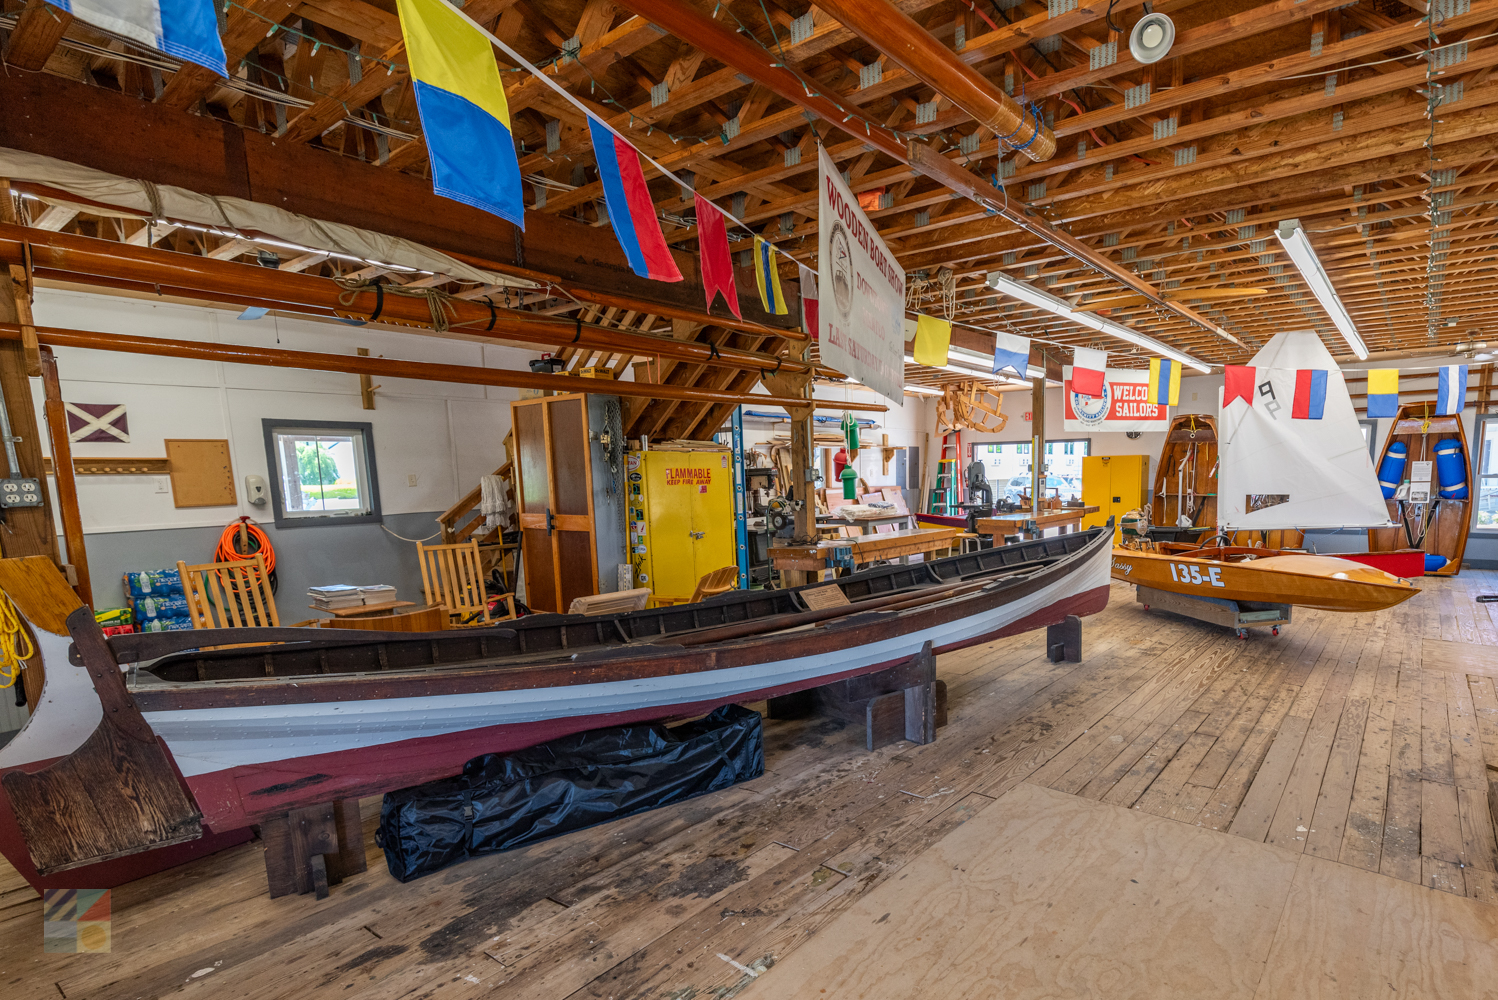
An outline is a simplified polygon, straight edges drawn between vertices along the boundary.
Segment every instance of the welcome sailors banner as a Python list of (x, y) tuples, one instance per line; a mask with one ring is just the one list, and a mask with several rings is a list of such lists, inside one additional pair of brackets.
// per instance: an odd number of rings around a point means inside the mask
[(859, 206), (857, 199), (824, 149), (819, 144), (819, 227), (820, 349), (822, 362), (889, 398), (892, 403), (903, 406), (903, 379), (905, 280), (903, 272)]
[(1169, 428), (1168, 407), (1151, 402), (1149, 391), (1149, 369), (1106, 369), (1103, 392), (1100, 396), (1090, 396), (1075, 392), (1071, 383), (1073, 366), (1063, 366), (1063, 431), (1102, 432), (1165, 431)]

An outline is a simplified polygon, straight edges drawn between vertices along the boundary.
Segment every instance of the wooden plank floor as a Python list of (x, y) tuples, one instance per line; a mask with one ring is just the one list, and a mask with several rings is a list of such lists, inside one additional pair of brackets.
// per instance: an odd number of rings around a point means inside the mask
[[(823, 719), (766, 723), (767, 775), (735, 789), (507, 854), (474, 861), (406, 885), (394, 882), (370, 839), (370, 871), (340, 886), (323, 903), (306, 896), (268, 900), (258, 845), (245, 845), (114, 891), (113, 954), (76, 956), (42, 954), (40, 901), (9, 869), (0, 865), (0, 983), (7, 997), (137, 998), (180, 992), (244, 998), (469, 996), (503, 987), (506, 998), (674, 998), (751, 994), (767, 971), (1021, 782), (1202, 829), (1192, 836), (1243, 838), (1386, 884), (1498, 902), (1498, 850), (1487, 808), (1487, 782), (1498, 775), (1498, 625), (1472, 596), (1498, 590), (1498, 574), (1468, 571), (1453, 580), (1425, 580), (1425, 592), (1398, 609), (1359, 616), (1300, 611), (1281, 635), (1238, 640), (1225, 630), (1141, 609), (1122, 585), (1105, 612), (1085, 621), (1083, 663), (1049, 664), (1035, 633), (940, 657), (938, 671), (949, 685), (950, 723), (931, 746), (862, 751), (860, 732)], [(366, 828), (373, 828), (379, 799), (365, 802)]]

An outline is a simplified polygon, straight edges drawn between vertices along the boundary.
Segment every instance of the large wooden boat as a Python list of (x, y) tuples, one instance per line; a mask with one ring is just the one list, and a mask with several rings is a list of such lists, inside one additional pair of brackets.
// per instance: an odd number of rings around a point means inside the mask
[(1381, 570), (1348, 559), (1243, 546), (1179, 547), (1180, 551), (1149, 551), (1115, 548), (1111, 567), (1115, 579), (1170, 592), (1224, 600), (1285, 604), (1341, 612), (1375, 611), (1398, 605), (1420, 591), (1409, 583)]
[[(91, 616), (45, 559), (0, 560), (0, 583), (35, 633), (46, 671), (42, 701), (20, 735), (0, 751), (0, 850), (34, 885), (96, 887), (87, 864), (195, 837), (199, 829), (233, 830), (309, 805), (381, 792), (456, 773), (476, 754), (515, 750), (594, 727), (707, 713), (720, 705), (783, 695), (905, 663), (929, 641), (939, 653), (1099, 612), (1107, 603), (1112, 526), (916, 564), (885, 566), (802, 589), (731, 592), (699, 603), (620, 614), (530, 616), (496, 628), (396, 635), (337, 629), (217, 630), (208, 649), (201, 631), (102, 637)], [(151, 770), (177, 776), (190, 799), (183, 804), (157, 781), (151, 821), (91, 831), (100, 814), (74, 776), (86, 772), (109, 793)], [(98, 734), (140, 757), (128, 773), (118, 773)]]
[[(1472, 518), (1473, 483), (1471, 453), (1460, 416), (1436, 416), (1433, 402), (1401, 405), (1382, 451), (1377, 469), (1383, 469), (1396, 445), (1402, 445), (1406, 452), (1398, 481), (1384, 490), (1389, 516), (1398, 526), (1368, 531), (1368, 546), (1374, 553), (1413, 549), (1426, 553), (1424, 573), (1436, 576), (1451, 576), (1459, 573)], [(1409, 481), (1412, 462), (1432, 461), (1431, 499), (1424, 503), (1389, 497), (1394, 487)], [(1460, 442), (1459, 456), (1461, 497), (1442, 497), (1439, 493), (1459, 484), (1441, 476), (1441, 464), (1436, 462), (1435, 447), (1443, 441)]]

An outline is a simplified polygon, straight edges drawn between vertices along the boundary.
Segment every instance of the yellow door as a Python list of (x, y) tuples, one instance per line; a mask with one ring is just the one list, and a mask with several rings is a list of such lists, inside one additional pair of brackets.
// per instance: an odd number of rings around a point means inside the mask
[(691, 497), (695, 577), (692, 588), (705, 575), (715, 570), (735, 564), (732, 473), (730, 452), (696, 453), (693, 465), (695, 482)]
[(1121, 456), (1088, 456), (1083, 458), (1083, 483), (1082, 500), (1087, 507), (1097, 506), (1098, 512), (1084, 516), (1082, 527), (1088, 528), (1105, 524), (1111, 516), (1115, 521), (1115, 544), (1120, 538), (1119, 520), (1126, 511), (1146, 506), (1148, 502), (1147, 490), (1149, 456), (1141, 455)]

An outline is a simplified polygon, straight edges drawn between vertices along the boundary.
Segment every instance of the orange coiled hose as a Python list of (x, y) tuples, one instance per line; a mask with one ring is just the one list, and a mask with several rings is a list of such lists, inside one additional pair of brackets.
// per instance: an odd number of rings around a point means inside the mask
[[(229, 524), (221, 535), (214, 554), (215, 560), (221, 562), (246, 561), (253, 558), (257, 553), (262, 554), (267, 575), (275, 569), (275, 551), (266, 533), (247, 516), (242, 516)], [(246, 552), (239, 548), (241, 524), (247, 535), (249, 548)]]

